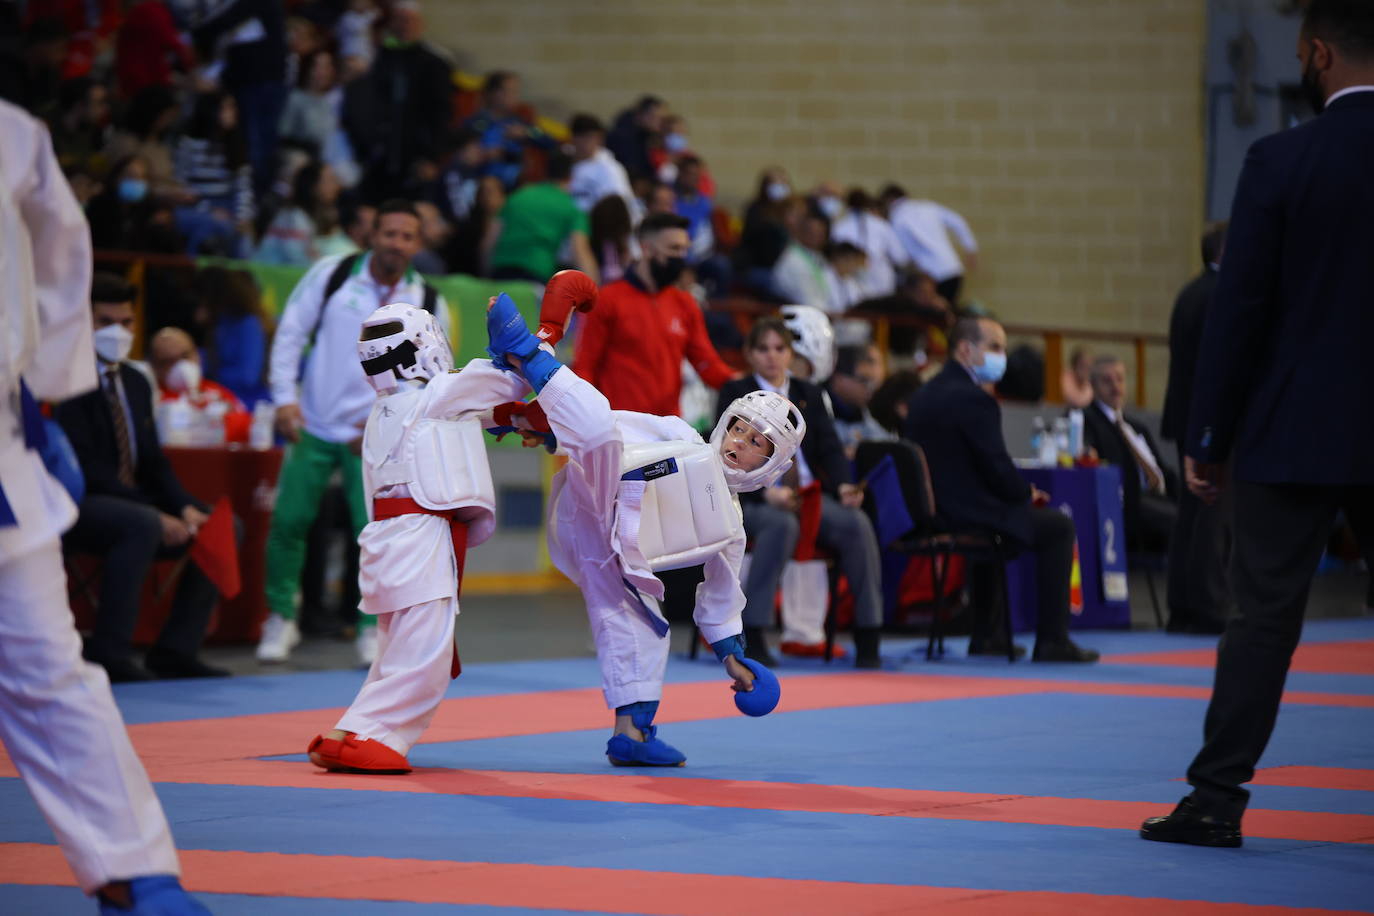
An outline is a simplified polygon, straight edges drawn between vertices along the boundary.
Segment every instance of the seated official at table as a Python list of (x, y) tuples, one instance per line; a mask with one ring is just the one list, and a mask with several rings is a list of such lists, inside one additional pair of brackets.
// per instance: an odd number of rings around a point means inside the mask
[(159, 399), (165, 401), (186, 397), (195, 408), (204, 408), (215, 402), (223, 403), (226, 412), (247, 412), (243, 402), (228, 388), (210, 379), (204, 377), (200, 354), (189, 333), (177, 327), (165, 327), (156, 332), (148, 343), (149, 361), (157, 383)]
[(1161, 464), (1158, 445), (1144, 424), (1125, 413), (1126, 389), (1125, 367), (1121, 359), (1105, 354), (1094, 361), (1091, 372), (1094, 400), (1084, 411), (1084, 442), (1102, 461), (1120, 467), (1122, 474), (1123, 513), (1128, 549), (1166, 550), (1177, 516), (1177, 506), (1172, 496), (1178, 489), (1173, 474)]
[(183, 490), (161, 448), (153, 419), (151, 386), (143, 375), (125, 363), (133, 338), (133, 288), (115, 275), (96, 273), (91, 294), (100, 389), (58, 404), (54, 415), (73, 444), (87, 485), (76, 523), (63, 539), (66, 552), (103, 556), (95, 629), (84, 651), (88, 659), (103, 666), (114, 682), (180, 677), (226, 676), (228, 672), (204, 664), (197, 656), (219, 593), (194, 562), (185, 564), (168, 619), (145, 659), (146, 670), (132, 659), (132, 640), (138, 619), (143, 582), (154, 559), (182, 556), (187, 550), (196, 528), (208, 519), (207, 508)]
[[(942, 520), (955, 531), (994, 531), (1004, 536), (1011, 554), (1029, 550), (1035, 554), (1037, 578), (1037, 633), (1033, 656), (1036, 661), (1094, 662), (1098, 652), (1078, 647), (1069, 637), (1070, 581), (1075, 535), (1073, 519), (1044, 505), (1049, 497), (1021, 478), (1004, 444), (999, 403), (984, 387), (993, 385), (1005, 370), (1006, 334), (999, 322), (985, 318), (961, 318), (948, 337), (950, 358), (942, 370), (911, 397), (903, 425), (903, 436), (923, 447), (928, 462), (937, 509)], [(1005, 654), (1009, 634), (1001, 632), (1002, 622), (992, 609), (1001, 606), (994, 593), (1001, 579), (996, 570), (979, 563), (970, 574), (975, 582), (975, 626), (969, 654)]]

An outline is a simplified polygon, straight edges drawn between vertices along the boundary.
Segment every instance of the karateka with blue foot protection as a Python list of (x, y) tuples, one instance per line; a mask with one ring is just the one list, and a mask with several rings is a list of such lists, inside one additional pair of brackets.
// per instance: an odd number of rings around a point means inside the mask
[[(550, 559), (582, 589), (597, 650), (605, 700), (616, 716), (606, 756), (616, 766), (682, 766), (686, 756), (659, 736), (655, 724), (669, 648), (669, 625), (658, 606), (664, 587), (654, 572), (704, 564), (704, 580), (697, 590), (694, 619), (740, 695), (756, 690), (756, 674), (744, 663), (741, 615), (745, 601), (738, 576), (746, 542), (736, 494), (764, 487), (785, 473), (806, 431), (801, 414), (785, 397), (761, 390), (734, 401), (707, 442), (680, 418), (611, 410), (606, 397), (555, 359), (551, 348), (571, 310), (542, 311), (540, 334), (530, 333), (508, 296), (493, 297), (488, 310), (489, 349), (494, 365), (509, 365), (527, 381), (537, 397), (533, 404), (505, 405), (517, 428), (553, 437), (569, 462), (553, 479), (548, 528)], [(759, 715), (776, 704), (777, 688), (771, 672), (753, 707)], [(594, 297), (594, 286), (587, 280), (587, 297)]]

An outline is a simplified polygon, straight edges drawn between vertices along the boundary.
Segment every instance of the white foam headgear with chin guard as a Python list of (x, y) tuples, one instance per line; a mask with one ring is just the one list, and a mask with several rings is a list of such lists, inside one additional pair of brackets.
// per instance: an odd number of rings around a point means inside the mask
[(428, 380), (453, 368), (453, 356), (446, 337), (432, 314), (418, 307), (404, 303), (390, 303), (379, 308), (362, 321), (358, 345), (359, 359), (370, 383), (378, 392), (389, 392), (395, 388), (399, 379)]
[(727, 486), (735, 493), (750, 492), (770, 485), (780, 478), (792, 464), (792, 458), (806, 434), (806, 423), (799, 410), (785, 397), (773, 392), (758, 390), (735, 399), (722, 414), (710, 438), (711, 445), (719, 455), (729, 427), (737, 419), (746, 422), (773, 443), (773, 452), (761, 467), (748, 471), (734, 467), (722, 460)]
[(781, 313), (784, 324), (793, 335), (792, 349), (796, 354), (805, 357), (812, 365), (812, 375), (809, 380), (817, 384), (823, 384), (834, 371), (836, 360), (835, 334), (829, 316), (818, 307), (805, 305), (787, 305), (782, 307)]

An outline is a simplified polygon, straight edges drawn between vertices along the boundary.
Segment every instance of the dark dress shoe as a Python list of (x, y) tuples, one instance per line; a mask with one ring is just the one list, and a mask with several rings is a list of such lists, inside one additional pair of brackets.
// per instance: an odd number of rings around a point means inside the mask
[[(1006, 657), (1008, 653), (1008, 646), (1006, 640), (974, 640), (969, 643), (968, 656), (995, 656)], [(1025, 656), (1026, 650), (1024, 646), (1017, 644), (1013, 649), (1015, 659), (1020, 659)]]
[(1096, 662), (1100, 656), (1099, 651), (1083, 648), (1078, 646), (1070, 640), (1066, 639), (1061, 642), (1046, 644), (1037, 643), (1033, 653), (1033, 661), (1040, 662), (1061, 662), (1084, 663)]
[(128, 657), (104, 656), (97, 654), (86, 654), (85, 659), (104, 668), (111, 683), (126, 683), (148, 681), (155, 677)]
[(203, 678), (228, 677), (232, 674), (228, 670), (217, 668), (206, 664), (194, 656), (156, 647), (149, 650), (145, 660), (145, 665), (156, 677), (164, 679)]
[(1150, 818), (1144, 821), (1140, 829), (1140, 836), (1147, 840), (1215, 847), (1240, 847), (1243, 843), (1239, 820), (1228, 820), (1204, 813), (1194, 804), (1191, 795), (1183, 798), (1171, 814)]

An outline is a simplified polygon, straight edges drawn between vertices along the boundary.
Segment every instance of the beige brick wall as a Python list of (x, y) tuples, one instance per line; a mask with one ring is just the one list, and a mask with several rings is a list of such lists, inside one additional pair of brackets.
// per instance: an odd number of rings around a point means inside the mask
[(659, 94), (689, 119), (691, 139), (720, 182), (722, 202), (736, 206), (751, 194), (760, 167), (780, 162), (802, 188), (829, 177), (873, 189), (890, 179), (963, 212), (982, 243), (980, 270), (969, 280), (969, 292), (1014, 323), (1163, 331), (1174, 293), (1195, 270), (1203, 201), (1201, 83), (1205, 25), (1204, 0), (704, 0), (677, 4), (640, 0), (522, 2), (518, 0), (428, 0), (431, 38), (455, 50), (464, 69), (514, 68), (524, 76), (526, 97), (555, 117), (585, 109), (608, 120), (644, 91)]

